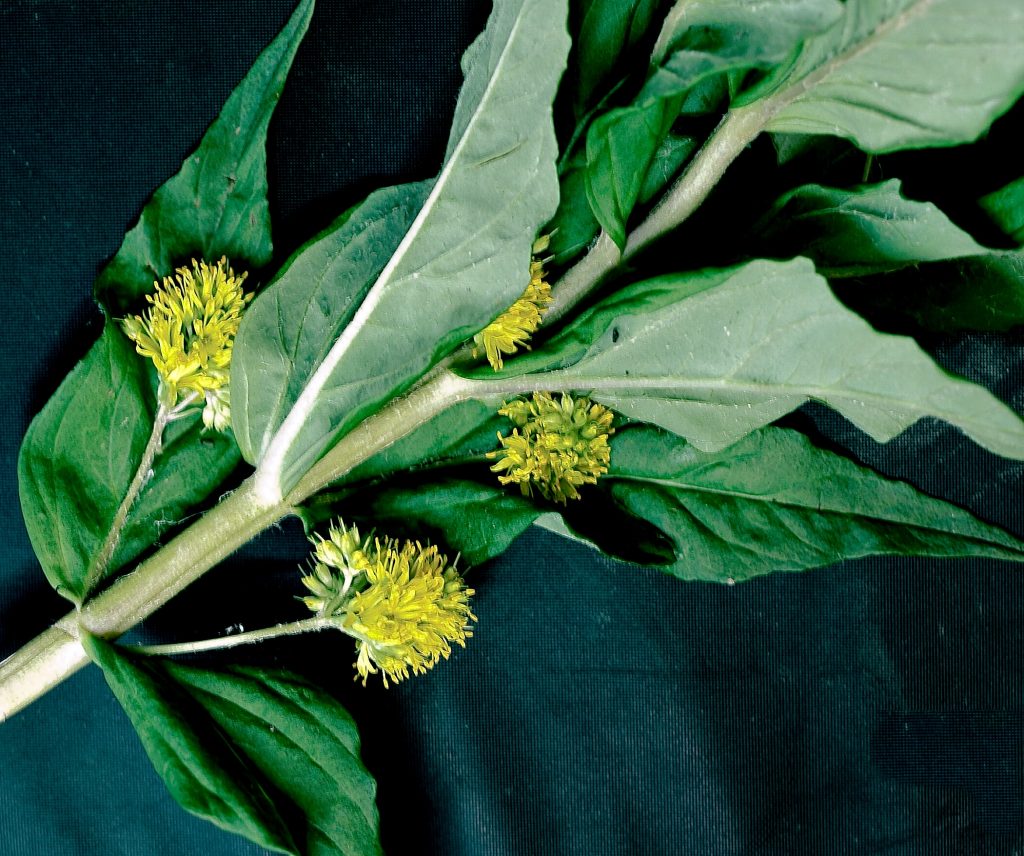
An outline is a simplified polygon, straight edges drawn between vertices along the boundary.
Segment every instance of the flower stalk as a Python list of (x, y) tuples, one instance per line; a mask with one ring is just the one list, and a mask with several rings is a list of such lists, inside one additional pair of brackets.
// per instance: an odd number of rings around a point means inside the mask
[(168, 656), (192, 654), (227, 649), (244, 645), (257, 643), (281, 637), (297, 635), (339, 627), (338, 622), (327, 617), (315, 616), (310, 618), (279, 624), (271, 627), (215, 638), (189, 642), (132, 646), (131, 650), (139, 654)]

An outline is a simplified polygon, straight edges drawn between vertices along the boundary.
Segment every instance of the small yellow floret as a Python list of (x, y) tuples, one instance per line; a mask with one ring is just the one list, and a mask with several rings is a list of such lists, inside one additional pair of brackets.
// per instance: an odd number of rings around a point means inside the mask
[(585, 398), (574, 399), (565, 393), (557, 401), (547, 392), (534, 393), (531, 399), (508, 402), (498, 412), (510, 419), (515, 426), (510, 436), (497, 435), (503, 448), (488, 453), (488, 458), (499, 458), (490, 470), (497, 473), (502, 484), (518, 483), (523, 495), (530, 496), (534, 487), (547, 499), (566, 504), (569, 499), (578, 499), (581, 485), (596, 483), (599, 476), (607, 472), (610, 459), (609, 436), (614, 432), (612, 411)]
[(473, 593), (449, 560), (434, 546), (391, 539), (360, 539), (358, 530), (332, 526), (329, 538), (316, 541), (313, 572), (302, 579), (313, 595), (304, 599), (309, 608), (323, 615), (338, 616), (341, 628), (357, 640), (356, 669), (365, 686), (369, 675), (381, 672), (385, 687), (390, 679), (396, 682), (426, 671), (451, 654), (451, 643), (465, 647), (465, 640), (472, 636), (469, 621), (476, 621), (468, 602)]
[(243, 311), (253, 295), (243, 293), (242, 286), (247, 274), (236, 275), (223, 257), (215, 266), (192, 260), (192, 267), (180, 267), (174, 276), (155, 283), (155, 291), (145, 297), (151, 306), (141, 315), (122, 319), (122, 327), (140, 354), (152, 360), (159, 374), (167, 405), (174, 406), (180, 395), (206, 399), (203, 416), (206, 426), (225, 431), (230, 421), (230, 405), (227, 386), (233, 345)]
[(530, 281), (521, 297), (494, 321), (474, 336), (474, 356), (478, 356), (481, 348), (485, 352), (489, 363), (496, 372), (503, 367), (503, 355), (515, 354), (520, 347), (530, 348), (527, 344), (532, 334), (538, 329), (544, 312), (552, 300), (550, 285), (545, 280), (544, 260), (536, 257), (549, 247), (550, 236), (543, 236), (534, 243), (532, 250), (534, 256), (530, 266)]

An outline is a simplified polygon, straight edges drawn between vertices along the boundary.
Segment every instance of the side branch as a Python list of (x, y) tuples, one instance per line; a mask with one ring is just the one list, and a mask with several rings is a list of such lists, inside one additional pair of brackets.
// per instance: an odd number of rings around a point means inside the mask
[(306, 499), (467, 395), (471, 384), (447, 372), (441, 372), (406, 395), (399, 398), (352, 430), (308, 473), (282, 502), (269, 506), (259, 503), (254, 490), (255, 477), (250, 477), (240, 487), (140, 565), (89, 602), (81, 610), (72, 612), (0, 664), (0, 722), (17, 712), (83, 666), (89, 660), (80, 640), (80, 628), (99, 637), (112, 638), (126, 632), (256, 535), (289, 514)]
[[(80, 627), (97, 636), (113, 638), (127, 631), (264, 529), (291, 513), (295, 507), (448, 407), (469, 397), (498, 393), (482, 384), (464, 380), (447, 371), (454, 355), (426, 375), (418, 385), (354, 428), (304, 476), (288, 496), (273, 505), (261, 502), (254, 489), (255, 476), (114, 585), (26, 645), (0, 665), (0, 722), (18, 711), (84, 665), (88, 659), (80, 640)], [(673, 187), (628, 238), (624, 254), (603, 233), (587, 255), (563, 276), (554, 289), (554, 301), (547, 314), (547, 321), (559, 319), (582, 300), (623, 261), (683, 222), (705, 199), (732, 162), (764, 127), (775, 105), (768, 103), (731, 111)], [(142, 487), (148, 468), (139, 467), (143, 477), (134, 494)], [(126, 496), (125, 517), (132, 501)], [(97, 566), (110, 560), (99, 556)], [(108, 551), (112, 554), (117, 535)]]

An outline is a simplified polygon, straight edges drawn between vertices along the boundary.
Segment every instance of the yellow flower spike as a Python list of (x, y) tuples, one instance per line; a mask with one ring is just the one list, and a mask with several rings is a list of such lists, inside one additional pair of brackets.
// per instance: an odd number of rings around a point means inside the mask
[(523, 495), (531, 496), (534, 489), (547, 499), (564, 504), (570, 499), (578, 499), (580, 486), (596, 483), (598, 477), (607, 472), (610, 459), (609, 437), (614, 432), (612, 411), (585, 398), (575, 399), (563, 393), (557, 401), (548, 392), (534, 393), (530, 400), (518, 399), (507, 403), (498, 411), (516, 426), (508, 436), (497, 435), (502, 448), (488, 453), (489, 458), (498, 459), (491, 469), (503, 484), (518, 484)]
[(174, 276), (155, 283), (155, 291), (146, 297), (149, 307), (142, 315), (122, 319), (122, 329), (135, 344), (137, 352), (153, 361), (159, 375), (165, 404), (173, 408), (181, 399), (205, 401), (203, 420), (206, 427), (224, 432), (230, 424), (229, 369), (233, 346), (243, 311), (254, 295), (243, 293), (242, 286), (248, 274), (235, 275), (224, 257), (214, 265), (193, 260), (191, 266), (178, 268)]
[(468, 588), (454, 565), (434, 546), (391, 539), (361, 539), (356, 528), (347, 529), (340, 523), (331, 526), (328, 538), (312, 537), (315, 544), (313, 570), (301, 579), (312, 595), (302, 599), (310, 609), (320, 615), (338, 618), (340, 628), (357, 640), (356, 676), (366, 684), (369, 675), (381, 672), (385, 686), (426, 671), (450, 655), (452, 643), (462, 646), (472, 634), (469, 622), (476, 620), (468, 604), (474, 590)]
[(530, 267), (530, 281), (520, 298), (490, 324), (474, 336), (473, 357), (478, 356), (482, 348), (493, 370), (498, 371), (503, 367), (503, 355), (513, 355), (521, 347), (529, 348), (527, 342), (540, 325), (544, 311), (552, 301), (551, 288), (545, 279), (544, 260), (536, 257), (546, 250), (550, 242), (550, 236), (543, 236), (534, 242), (532, 249), (533, 257)]

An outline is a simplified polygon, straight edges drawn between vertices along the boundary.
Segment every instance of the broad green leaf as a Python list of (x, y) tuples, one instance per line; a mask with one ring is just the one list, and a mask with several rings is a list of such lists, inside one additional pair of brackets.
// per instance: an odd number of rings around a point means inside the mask
[(853, 276), (890, 270), (923, 262), (977, 255), (988, 251), (953, 223), (933, 204), (909, 200), (902, 196), (898, 179), (887, 182), (845, 190), (812, 184), (799, 187), (780, 198), (756, 227), (756, 255), (768, 254), (783, 258), (802, 254), (812, 259), (821, 273), (831, 277)]
[(579, 0), (574, 6), (579, 6), (578, 13), (581, 17), (578, 36), (575, 43), (578, 80), (575, 97), (577, 115), (582, 115), (595, 100), (595, 95), (616, 65), (624, 60), (651, 29), (661, 10), (666, 4), (665, 0)]
[(820, 32), (836, 21), (841, 13), (841, 5), (835, 0), (772, 0), (756, 5), (740, 0), (678, 0), (665, 18), (654, 52), (653, 64), (660, 67), (668, 62), (674, 53), (692, 47), (698, 37), (705, 44), (716, 43), (724, 47), (733, 47), (744, 39), (762, 43), (764, 52), (783, 57), (792, 51), (809, 32)]
[[(854, 313), (842, 306), (808, 260), (798, 259), (785, 263), (758, 261), (736, 268), (666, 276), (626, 288), (594, 307), (536, 351), (512, 361), (491, 384), (479, 383), (481, 398), (487, 389), (508, 394), (535, 389), (578, 390), (632, 418), (661, 425), (707, 451), (721, 449), (812, 399), (830, 406), (878, 441), (889, 440), (924, 416), (934, 416), (959, 427), (981, 445), (1006, 457), (1024, 459), (1024, 421), (985, 389), (941, 370), (911, 339), (878, 333)], [(510, 375), (545, 370), (543, 377)]]
[[(500, 486), (495, 477), (492, 485), (472, 479), (441, 476), (436, 479), (360, 491), (331, 507), (331, 514), (392, 536), (412, 537), (438, 544), (453, 556), (459, 554), (461, 566), (476, 566), (504, 552), (516, 537), (526, 530), (545, 509), (519, 493)], [(480, 475), (488, 475), (487, 463), (479, 463)]]
[(705, 453), (666, 432), (650, 426), (629, 426), (613, 439), (610, 471), (599, 483), (623, 510), (660, 528), (671, 540), (677, 556), (665, 569), (684, 580), (739, 581), (774, 571), (793, 571), (825, 566), (841, 560), (879, 554), (944, 557), (979, 556), (1024, 562), (1024, 542), (947, 502), (924, 495), (907, 483), (891, 480), (834, 453), (816, 448), (799, 432), (776, 428), (761, 429), (725, 451)]
[(304, 856), (369, 856), (380, 853), (374, 781), (361, 762), (358, 731), (352, 717), (324, 692), (294, 676), (282, 672), (245, 668), (203, 669), (156, 658), (140, 657), (95, 638), (88, 638), (87, 647), (132, 722), (156, 770), (175, 799), (189, 811), (273, 851)]
[[(429, 182), (381, 189), (334, 222), (329, 228), (298, 250), (244, 315), (232, 355), (231, 390), (233, 428), (245, 459), (257, 464), (293, 404), (350, 321), (375, 280), (413, 222), (430, 188)], [(388, 378), (380, 379), (386, 388)]]
[(1019, 244), (1024, 246), (1024, 177), (1012, 182), (1004, 187), (985, 196), (979, 201), (981, 206), (1001, 230)]
[(226, 255), (237, 270), (265, 265), (272, 255), (266, 176), (266, 134), (271, 115), (283, 89), (288, 70), (313, 12), (314, 0), (302, 0), (277, 38), (266, 48), (231, 96), (179, 173), (159, 188), (144, 208), (136, 226), (128, 233), (120, 249), (99, 275), (94, 289), (97, 301), (119, 315), (152, 290), (153, 281), (171, 274), (176, 266), (195, 256), (212, 261)]
[(847, 137), (867, 151), (879, 153), (903, 148), (958, 144), (974, 140), (1024, 92), (1024, 6), (1017, 0), (849, 0), (844, 7), (844, 16), (824, 34), (807, 40), (796, 60), (761, 87), (736, 101), (740, 104), (771, 96), (755, 108), (767, 111), (767, 129), (775, 132), (829, 134)]
[(591, 125), (587, 138), (587, 192), (591, 208), (605, 230), (621, 248), (625, 243), (627, 219), (641, 196), (647, 174), (663, 141), (679, 114), (701, 114), (713, 111), (749, 70), (768, 70), (789, 58), (802, 39), (831, 25), (842, 9), (834, 0), (772, 0), (754, 5), (743, 0), (682, 0), (670, 12), (656, 47), (653, 68), (641, 91), (632, 104), (607, 112)]
[(818, 449), (800, 432), (772, 427), (760, 429), (726, 450), (704, 453), (678, 436), (648, 424), (621, 425), (611, 440), (611, 465), (595, 486), (584, 487), (580, 501), (562, 507), (521, 496), (516, 488), (501, 488), (482, 460), (450, 458), (461, 466), (356, 491), (332, 506), (335, 514), (389, 531), (432, 540), (458, 552), (471, 567), (498, 555), (533, 522), (596, 547), (618, 559), (660, 566), (680, 578), (722, 582), (743, 580), (761, 574), (821, 567), (846, 559), (882, 554), (946, 557), (977, 556), (1024, 562), (1024, 542), (949, 503), (923, 495), (907, 483), (891, 480), (834, 453)]
[(915, 333), (921, 330), (937, 332), (979, 331), (1004, 332), (1024, 325), (1024, 251), (992, 251), (985, 254), (943, 262), (927, 263), (880, 275), (833, 281), (833, 287), (840, 299), (867, 319), (877, 328), (895, 332)]
[[(102, 335), (32, 422), (22, 444), (19, 460), (19, 489), (24, 519), (35, 551), (51, 585), (77, 601), (90, 568), (108, 537), (114, 517), (136, 472), (152, 429), (155, 406), (155, 375), (113, 323), (108, 321)], [(131, 561), (183, 518), (189, 509), (206, 498), (239, 462), (235, 441), (228, 435), (202, 431), (202, 421), (195, 417), (171, 424), (166, 431), (163, 452), (156, 458), (153, 474), (133, 506), (107, 571), (113, 571)]]
[[(311, 366), (296, 395), (269, 382), (238, 389), (249, 415), (249, 452), (258, 462), (257, 491), (269, 502), (287, 490), (341, 434), (382, 403), (407, 388), (440, 358), (495, 317), (519, 295), (527, 282), (531, 246), (538, 229), (553, 216), (557, 203), (556, 145), (551, 116), (551, 105), (568, 49), (565, 0), (505, 0), (496, 4), (484, 33), (469, 47), (463, 60), (466, 80), (458, 101), (444, 164), (423, 205), (345, 329), (320, 360), (310, 359), (303, 347), (303, 327), (271, 331), (273, 311), (257, 301), (242, 325), (254, 325), (245, 340), (247, 366), (259, 366), (264, 355), (283, 350), (297, 363)], [(281, 423), (253, 429), (253, 414), (280, 413)], [(308, 339), (318, 354), (326, 343)], [(265, 317), (259, 322), (250, 319), (257, 311)]]

